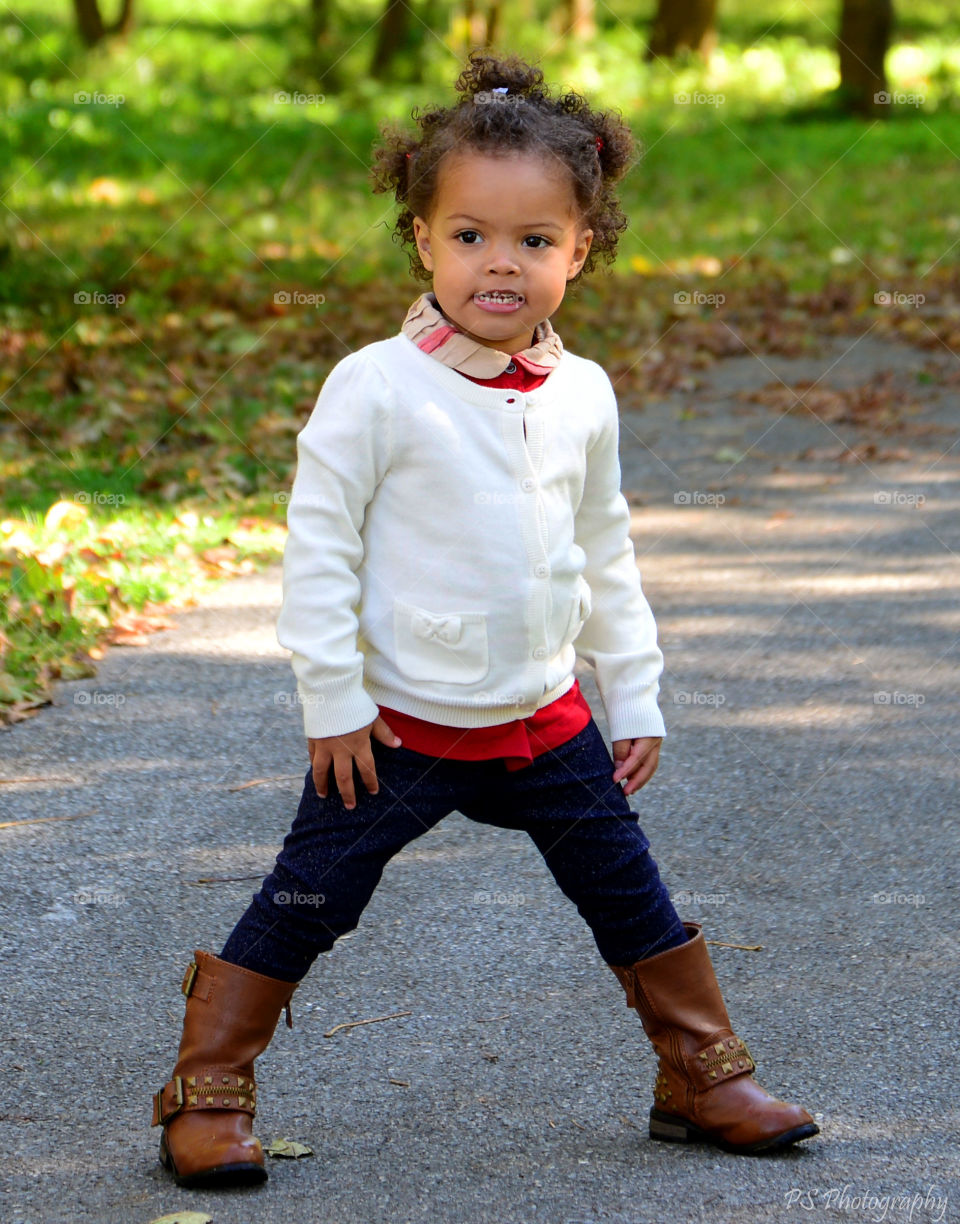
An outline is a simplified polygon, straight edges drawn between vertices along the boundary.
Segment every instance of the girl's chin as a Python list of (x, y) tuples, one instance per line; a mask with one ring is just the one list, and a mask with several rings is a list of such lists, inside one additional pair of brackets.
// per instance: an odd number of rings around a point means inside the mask
[(479, 311), (473, 310), (468, 313), (469, 323), (457, 322), (462, 330), (481, 342), (500, 342), (520, 334), (532, 336), (536, 324), (530, 323), (517, 312), (512, 314), (495, 314), (484, 312), (478, 317)]
[(491, 334), (486, 330), (482, 332), (462, 330), (472, 339), (485, 346), (511, 352), (518, 351), (531, 346), (534, 329), (532, 327), (524, 330), (518, 336), (517, 329), (502, 329), (498, 335)]

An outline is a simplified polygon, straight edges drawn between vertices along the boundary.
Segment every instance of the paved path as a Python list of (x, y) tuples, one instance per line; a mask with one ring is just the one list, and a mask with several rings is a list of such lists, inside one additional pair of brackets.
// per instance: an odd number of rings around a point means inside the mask
[[(96, 678), (60, 686), (56, 706), (0, 735), (0, 778), (42, 778), (0, 786), (0, 821), (64, 817), (0, 830), (6, 885), (0, 893), (2, 1221), (6, 1224), (140, 1224), (187, 1206), (208, 1211), (216, 1224), (370, 1224), (374, 1221), (548, 1223), (960, 1219), (957, 1084), (957, 673), (960, 459), (947, 390), (928, 385), (910, 428), (851, 463), (829, 457), (876, 436), (735, 399), (736, 389), (826, 372), (834, 385), (890, 368), (909, 393), (924, 356), (876, 343), (841, 339), (807, 360), (735, 358), (717, 365), (703, 391), (623, 415), (624, 486), (636, 508), (636, 546), (668, 659), (662, 700), (670, 731), (657, 778), (633, 800), (682, 914), (703, 919), (709, 937), (763, 950), (712, 949), (734, 1022), (760, 1063), (762, 1083), (817, 1110), (823, 1136), (775, 1159), (649, 1143), (644, 1126), (655, 1066), (638, 1023), (580, 921), (524, 835), (473, 825), (455, 814), (393, 861), (357, 932), (343, 939), (300, 987), (293, 1032), (282, 1027), (261, 1063), (261, 1137), (298, 1137), (317, 1151), (308, 1161), (272, 1163), (270, 1183), (258, 1191), (194, 1194), (177, 1189), (156, 1164), (157, 1131), (148, 1130), (149, 1095), (168, 1075), (183, 1009), (177, 983), (193, 946), (217, 949), (271, 861), (295, 810), (306, 761), (289, 666), (274, 637), (279, 570), (230, 582), (140, 649), (111, 649)], [(323, 1036), (334, 1024), (398, 1011), (410, 1016)]]

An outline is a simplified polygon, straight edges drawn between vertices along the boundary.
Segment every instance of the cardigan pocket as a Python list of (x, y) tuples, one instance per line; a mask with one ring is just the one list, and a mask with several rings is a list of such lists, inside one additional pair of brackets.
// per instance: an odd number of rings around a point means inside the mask
[(438, 613), (395, 599), (394, 604), (394, 635), (397, 666), (402, 673), (414, 680), (464, 684), (476, 682), (484, 678), (489, 670), (487, 615), (481, 612)]
[(572, 642), (578, 635), (592, 611), (592, 595), (590, 587), (582, 575), (578, 575), (578, 585), (577, 592), (572, 605), (570, 617), (564, 639), (565, 643)]

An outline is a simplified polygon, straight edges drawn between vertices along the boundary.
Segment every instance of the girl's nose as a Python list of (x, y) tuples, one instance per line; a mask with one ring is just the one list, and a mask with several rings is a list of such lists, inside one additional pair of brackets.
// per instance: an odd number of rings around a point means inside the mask
[(488, 269), (492, 274), (500, 275), (519, 272), (519, 265), (515, 256), (509, 249), (499, 248), (489, 252), (488, 263)]

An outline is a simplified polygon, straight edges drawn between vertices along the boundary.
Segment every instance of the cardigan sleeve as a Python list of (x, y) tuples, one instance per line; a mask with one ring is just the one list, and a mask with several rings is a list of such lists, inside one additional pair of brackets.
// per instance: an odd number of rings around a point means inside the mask
[(591, 610), (574, 643), (576, 653), (595, 669), (595, 677), (613, 740), (665, 735), (665, 727), (657, 701), (663, 658), (657, 642), (657, 630), (653, 614), (643, 592), (630, 533), (630, 511), (621, 489), (621, 472), (618, 449), (619, 416), (612, 386), (604, 373), (605, 390), (601, 428), (587, 455), (584, 490), (575, 518), (575, 541), (587, 555), (583, 575), (591, 589)]
[(342, 360), (327, 377), (310, 418), (297, 439), (297, 469), (287, 510), (288, 535), (283, 558), (283, 600), (277, 623), (277, 641), (291, 652), (307, 738), (349, 733), (373, 722), (379, 709), (363, 687), (363, 655), (357, 646), (361, 584), (357, 572), (365, 555), (361, 532), (366, 510), (390, 463), (392, 398), (384, 377), (359, 351)]

